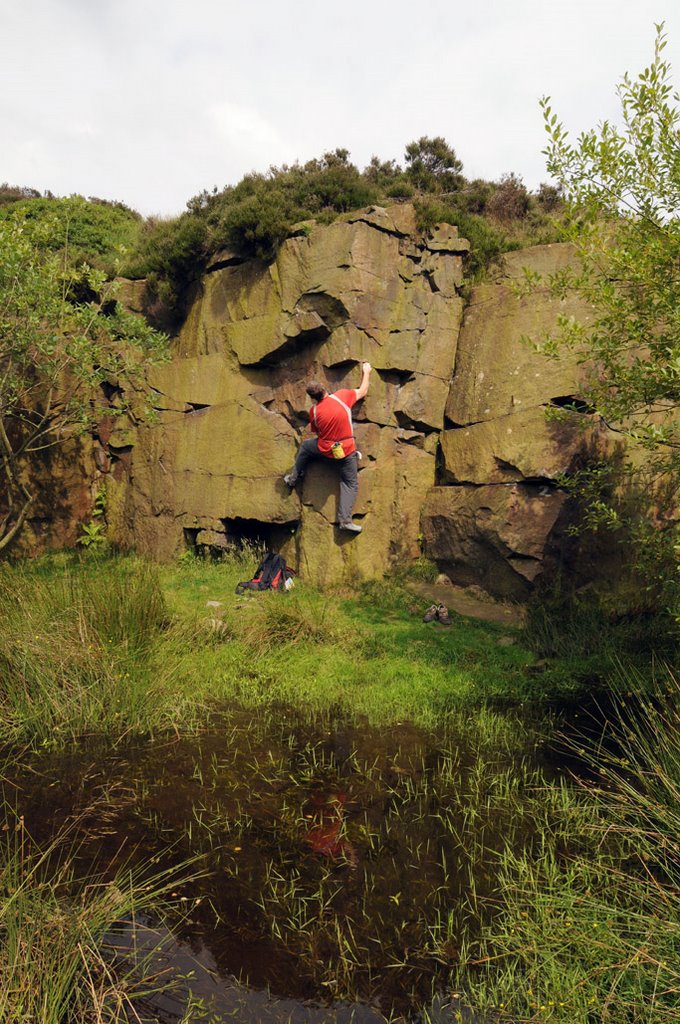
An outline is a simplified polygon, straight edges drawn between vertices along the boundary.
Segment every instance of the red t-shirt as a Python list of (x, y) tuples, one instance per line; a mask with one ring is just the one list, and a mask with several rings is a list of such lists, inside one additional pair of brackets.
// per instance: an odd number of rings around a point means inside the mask
[(357, 401), (357, 392), (353, 389), (341, 389), (332, 395), (328, 395), (314, 406), (310, 411), (310, 421), (312, 430), (318, 435), (318, 446), (321, 453), (332, 458), (331, 446), (334, 442), (341, 441), (346, 456), (356, 451), (350, 410)]

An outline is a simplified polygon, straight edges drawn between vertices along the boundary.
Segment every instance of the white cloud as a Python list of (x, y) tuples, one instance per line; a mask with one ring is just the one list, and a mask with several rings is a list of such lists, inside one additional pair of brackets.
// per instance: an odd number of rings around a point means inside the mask
[(666, 19), (671, 60), (680, 67), (680, 19), (671, 0), (578, 0), (559, 6), (540, 0), (481, 0), (475, 5), (454, 0), (425, 0), (417, 7), (406, 0), (345, 0), (341, 6), (303, 0), (191, 0), (24, 0), (0, 9), (0, 179), (66, 194), (74, 191), (124, 200), (144, 212), (177, 212), (201, 189), (233, 183), (249, 170), (310, 158), (337, 146), (346, 146), (361, 166), (374, 155), (401, 160), (407, 142), (422, 135), (444, 135), (460, 155), (468, 175), (494, 177), (512, 169), (533, 186), (545, 179), (539, 95), (551, 93), (557, 113), (574, 132), (618, 114), (615, 86), (625, 71), (639, 72), (651, 59), (655, 21)]
[(206, 111), (208, 125), (212, 133), (212, 138), (216, 144), (222, 143), (223, 150), (230, 155), (236, 155), (240, 162), (244, 164), (250, 163), (254, 168), (265, 169), (271, 164), (294, 159), (295, 154), (274, 125), (256, 109), (235, 103), (226, 99), (209, 105)]

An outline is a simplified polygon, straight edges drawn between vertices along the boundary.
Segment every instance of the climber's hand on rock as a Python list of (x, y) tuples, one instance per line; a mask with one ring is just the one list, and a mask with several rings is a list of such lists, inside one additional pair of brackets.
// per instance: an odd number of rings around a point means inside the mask
[(362, 365), (362, 370), (364, 374), (368, 374), (372, 371), (372, 367), (370, 363), (368, 361), (364, 361)]

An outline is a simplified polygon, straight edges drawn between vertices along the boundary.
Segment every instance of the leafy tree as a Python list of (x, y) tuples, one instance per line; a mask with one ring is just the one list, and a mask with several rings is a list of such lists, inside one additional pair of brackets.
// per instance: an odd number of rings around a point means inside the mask
[(443, 137), (431, 138), (424, 136), (406, 146), (405, 159), (409, 175), (417, 186), (425, 191), (439, 191), (453, 190), (459, 187), (462, 181), (462, 163)]
[[(622, 120), (621, 128), (604, 121), (598, 128), (582, 133), (574, 144), (552, 110), (548, 97), (541, 101), (548, 139), (547, 166), (565, 197), (569, 214), (567, 236), (576, 245), (577, 267), (554, 275), (548, 283), (557, 296), (574, 288), (593, 309), (594, 319), (589, 325), (562, 316), (555, 332), (542, 346), (551, 355), (564, 346), (575, 349), (589, 369), (583, 397), (615, 433), (629, 442), (622, 481), (602, 487), (609, 467), (598, 466), (591, 476), (588, 516), (591, 522), (618, 528), (626, 523), (632, 534), (633, 546), (654, 563), (646, 568), (674, 602), (678, 600), (678, 569), (670, 567), (674, 549), (677, 556), (677, 499), (680, 483), (680, 111), (671, 80), (671, 66), (664, 57), (666, 41), (662, 25), (657, 25), (654, 59), (634, 80), (627, 73), (618, 87)], [(644, 492), (648, 501), (629, 504), (626, 516), (614, 494)], [(647, 450), (644, 484), (636, 451)]]
[[(0, 474), (4, 480), (0, 493), (0, 550), (6, 548), (23, 527), (34, 500), (31, 482), (31, 468), (45, 450), (62, 444), (85, 429), (97, 416), (96, 395), (104, 381), (140, 383), (145, 359), (161, 356), (166, 342), (141, 319), (122, 311), (102, 273), (84, 266), (75, 269), (53, 245), (62, 227), (59, 217), (30, 220), (22, 210), (0, 221)], [(95, 301), (79, 302), (75, 298), (84, 279)]]

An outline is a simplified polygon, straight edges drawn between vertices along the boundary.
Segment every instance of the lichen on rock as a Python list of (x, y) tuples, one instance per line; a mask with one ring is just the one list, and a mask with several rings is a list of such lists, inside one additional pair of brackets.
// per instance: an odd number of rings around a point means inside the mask
[[(472, 289), (464, 318), (460, 293), (467, 242), (452, 225), (439, 225), (426, 237), (418, 234), (412, 205), (356, 211), (327, 226), (308, 224), (285, 241), (271, 264), (225, 255), (212, 261), (173, 345), (171, 362), (150, 371), (149, 380), (157, 397), (157, 421), (136, 428), (123, 466), (113, 466), (114, 537), (155, 557), (172, 557), (190, 540), (219, 550), (233, 541), (242, 523), (247, 535), (277, 545), (303, 576), (318, 584), (383, 575), (394, 562), (414, 560), (423, 550), (456, 580), (481, 584), (503, 597), (524, 598), (544, 569), (544, 557), (566, 497), (554, 481), (571, 466), (587, 439), (570, 420), (551, 423), (544, 411), (554, 400), (577, 393), (580, 369), (574, 360), (549, 361), (522, 343), (521, 336), (550, 329), (558, 312), (585, 313), (573, 298), (560, 303), (543, 292), (519, 299), (511, 285), (525, 265), (541, 274), (558, 268), (573, 257), (569, 246), (545, 246), (506, 256), (492, 278)], [(338, 475), (331, 461), (312, 464), (303, 483), (292, 494), (283, 482), (308, 426), (307, 380), (317, 378), (331, 390), (360, 385), (360, 361), (368, 359), (374, 367), (369, 394), (354, 410), (357, 444), (362, 453), (355, 515), (364, 532), (355, 537), (336, 530)]]

